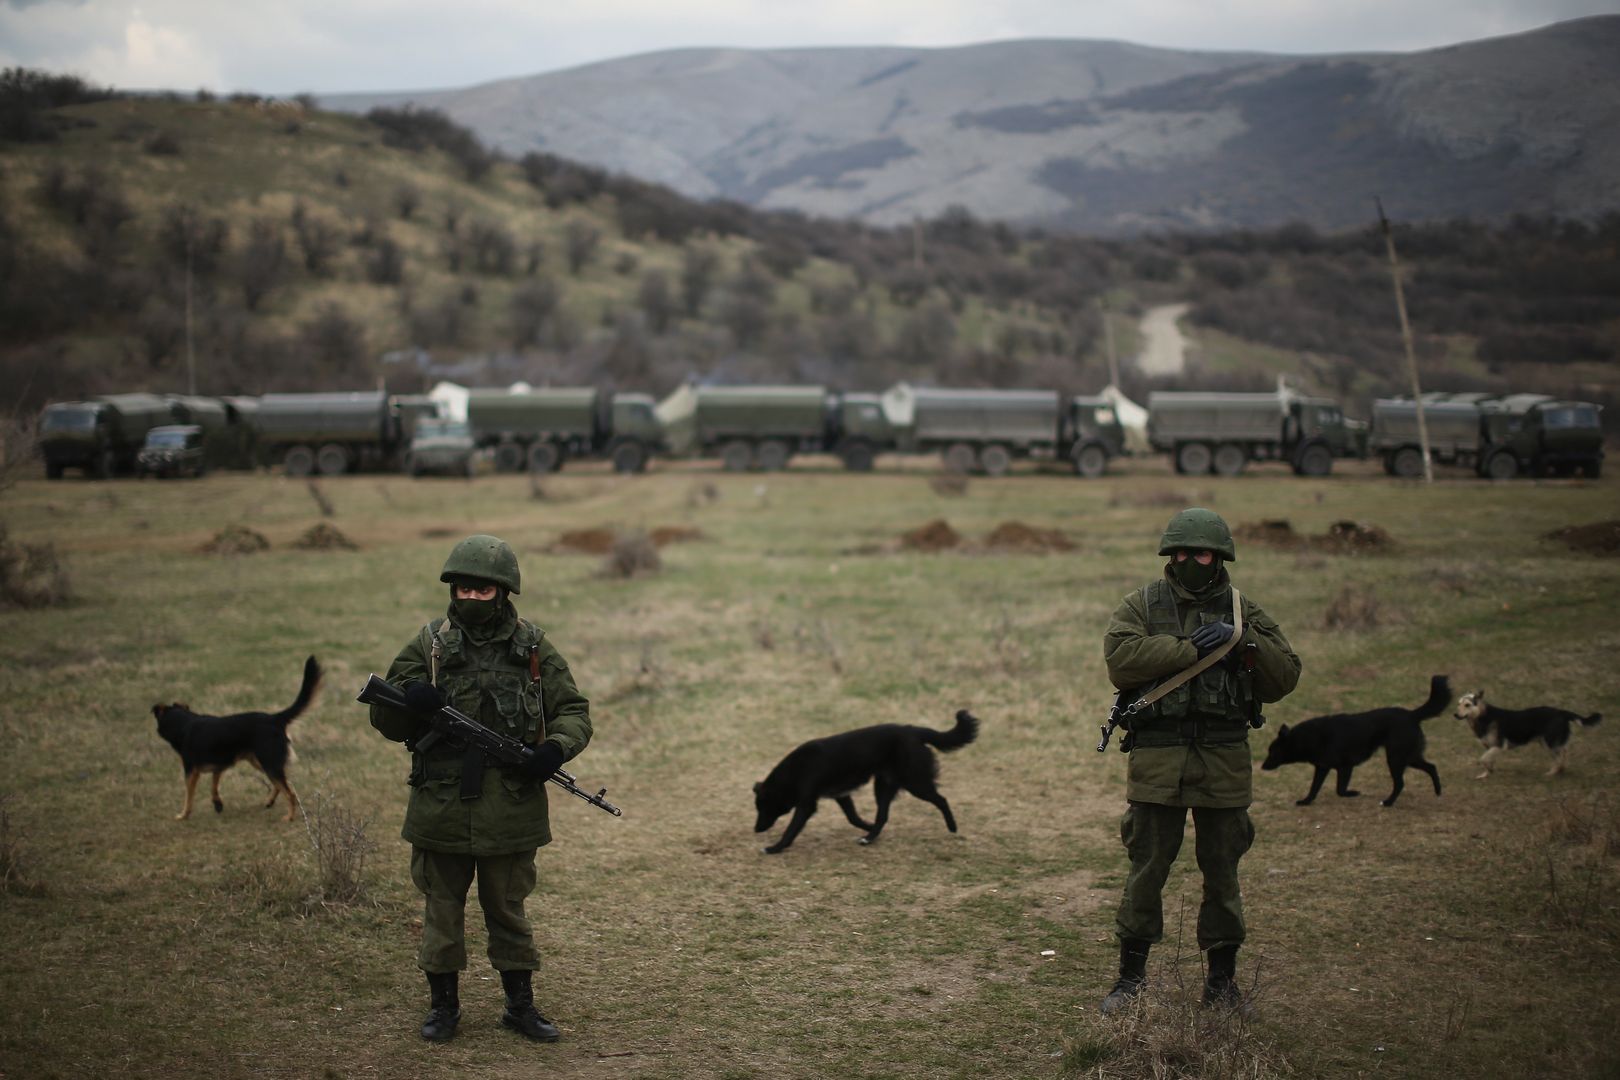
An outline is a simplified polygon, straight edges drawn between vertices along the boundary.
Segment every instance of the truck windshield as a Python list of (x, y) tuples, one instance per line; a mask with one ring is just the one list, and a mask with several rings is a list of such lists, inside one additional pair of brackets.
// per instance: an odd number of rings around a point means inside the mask
[(155, 431), (148, 434), (145, 446), (153, 448), (184, 448), (186, 444), (187, 434), (183, 432), (172, 431), (168, 432)]
[(97, 417), (95, 410), (82, 408), (68, 409), (48, 408), (42, 419), (41, 428), (45, 431), (90, 431), (94, 429)]
[(1570, 429), (1599, 429), (1598, 411), (1593, 408), (1579, 408), (1566, 407), (1542, 410), (1544, 428), (1549, 430)]
[(416, 428), (416, 436), (421, 437), (465, 437), (469, 435), (469, 427), (465, 424), (452, 421), (419, 421)]

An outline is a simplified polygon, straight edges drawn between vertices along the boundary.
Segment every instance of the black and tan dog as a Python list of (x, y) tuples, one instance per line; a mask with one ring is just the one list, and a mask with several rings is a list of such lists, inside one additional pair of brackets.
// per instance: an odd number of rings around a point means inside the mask
[[(780, 840), (762, 850), (769, 855), (779, 853), (791, 845), (823, 798), (833, 798), (851, 825), (867, 831), (859, 842), (866, 845), (875, 842), (886, 824), (893, 799), (903, 789), (938, 808), (952, 834), (958, 830), (951, 808), (936, 786), (938, 761), (930, 747), (949, 752), (974, 741), (980, 722), (965, 709), (957, 712), (954, 727), (944, 732), (916, 725), (882, 724), (811, 740), (795, 748), (754, 788), (757, 816), (755, 832), (765, 832), (788, 810), (794, 813)], [(865, 822), (857, 813), (850, 794), (870, 780), (874, 782), (877, 810), (874, 822)]]
[(1481, 759), (1482, 771), (1475, 779), (1484, 779), (1489, 776), (1496, 757), (1504, 750), (1540, 740), (1554, 756), (1554, 763), (1546, 775), (1553, 776), (1564, 772), (1573, 725), (1589, 728), (1599, 723), (1602, 717), (1598, 712), (1585, 717), (1557, 707), (1542, 706), (1525, 709), (1507, 709), (1486, 704), (1484, 690), (1477, 690), (1459, 697), (1454, 715), (1465, 722), (1486, 749)]
[(219, 790), (219, 775), (240, 761), (246, 761), (265, 775), (272, 787), (270, 798), (264, 805), (268, 809), (284, 791), (288, 801), (287, 822), (296, 819), (299, 802), (285, 775), (291, 752), (286, 726), (307, 709), (320, 683), (321, 669), (313, 655), (305, 663), (302, 685), (293, 704), (279, 713), (249, 712), (218, 716), (195, 713), (185, 704), (153, 705), (159, 734), (180, 754), (186, 779), (184, 805), (176, 820), (189, 818), (198, 781), (204, 773), (212, 773), (211, 799), (216, 812), (224, 810)]

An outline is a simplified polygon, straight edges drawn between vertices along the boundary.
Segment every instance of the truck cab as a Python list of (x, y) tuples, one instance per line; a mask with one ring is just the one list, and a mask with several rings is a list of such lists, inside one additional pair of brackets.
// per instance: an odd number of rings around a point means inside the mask
[(38, 443), (49, 479), (60, 479), (67, 468), (82, 468), (86, 474), (106, 478), (113, 474), (116, 462), (112, 453), (104, 415), (104, 406), (96, 402), (75, 401), (48, 404), (42, 413), (38, 430)]
[(1114, 402), (1103, 396), (1076, 396), (1071, 399), (1069, 421), (1071, 431), (1069, 457), (1077, 475), (1089, 479), (1103, 475), (1110, 460), (1125, 453), (1125, 429)]
[(1599, 477), (1604, 453), (1599, 407), (1593, 403), (1559, 400), (1544, 395), (1518, 394), (1488, 402), (1481, 408), (1482, 444), (1478, 466), (1480, 475), (1492, 479), (1509, 479), (1519, 476), (1568, 476), (1576, 473), (1593, 478)]
[(615, 471), (622, 473), (638, 473), (644, 471), (652, 453), (667, 451), (663, 428), (655, 412), (656, 402), (650, 394), (625, 392), (612, 394), (610, 435), (606, 448), (606, 453)]
[(137, 455), (136, 471), (138, 476), (174, 477), (189, 476), (200, 479), (207, 471), (205, 439), (203, 428), (195, 424), (157, 426), (148, 431), (143, 446)]
[(405, 458), (405, 472), (414, 477), (430, 473), (470, 477), (476, 473), (476, 446), (470, 428), (465, 422), (434, 418), (420, 418), (415, 421), (413, 433)]

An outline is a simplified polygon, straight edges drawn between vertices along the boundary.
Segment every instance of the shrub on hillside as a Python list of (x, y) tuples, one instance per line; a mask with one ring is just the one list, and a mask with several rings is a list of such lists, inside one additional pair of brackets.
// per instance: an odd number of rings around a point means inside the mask
[(446, 114), (437, 110), (408, 106), (398, 109), (379, 107), (368, 110), (365, 119), (383, 130), (384, 144), (416, 152), (432, 148), (439, 149), (459, 165), (468, 180), (476, 182), (490, 170), (496, 158), (470, 130), (456, 123)]

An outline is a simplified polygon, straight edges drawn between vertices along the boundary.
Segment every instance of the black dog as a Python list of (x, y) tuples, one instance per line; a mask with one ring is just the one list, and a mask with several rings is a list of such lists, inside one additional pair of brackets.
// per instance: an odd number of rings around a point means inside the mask
[[(761, 783), (753, 785), (757, 812), (756, 833), (768, 830), (788, 810), (795, 812), (779, 842), (762, 849), (771, 855), (788, 849), (816, 809), (820, 798), (833, 798), (852, 825), (868, 831), (858, 842), (868, 845), (876, 840), (887, 822), (891, 802), (901, 788), (939, 808), (951, 833), (958, 830), (949, 804), (936, 788), (938, 761), (930, 746), (949, 752), (975, 740), (979, 721), (966, 710), (957, 711), (955, 727), (943, 732), (919, 726), (895, 724), (878, 725), (808, 741), (790, 752)], [(859, 817), (850, 795), (869, 780), (873, 780), (877, 806), (876, 821), (869, 823)]]
[(1438, 769), (1423, 757), (1426, 742), (1420, 722), (1442, 714), (1451, 696), (1447, 676), (1432, 676), (1429, 700), (1416, 709), (1391, 707), (1355, 714), (1337, 714), (1311, 718), (1292, 727), (1283, 725), (1269, 749), (1261, 768), (1269, 771), (1289, 763), (1310, 762), (1316, 769), (1308, 794), (1295, 803), (1302, 806), (1312, 804), (1330, 770), (1337, 773), (1336, 794), (1352, 798), (1360, 793), (1347, 787), (1354, 768), (1369, 758), (1377, 748), (1383, 745), (1394, 788), (1381, 805), (1392, 806), (1404, 788), (1404, 771), (1409, 767), (1417, 768), (1430, 775), (1437, 797), (1442, 792)]
[(180, 754), (186, 778), (184, 805), (176, 820), (188, 819), (192, 809), (197, 781), (204, 772), (212, 772), (212, 803), (217, 813), (224, 809), (219, 792), (219, 775), (239, 761), (247, 761), (265, 775), (272, 787), (270, 798), (264, 805), (268, 809), (284, 791), (288, 800), (287, 822), (296, 819), (298, 799), (286, 778), (286, 767), (291, 754), (287, 731), (288, 724), (307, 709), (320, 683), (321, 669), (313, 655), (305, 662), (302, 686), (293, 705), (279, 713), (247, 712), (217, 717), (192, 712), (185, 704), (153, 705), (160, 735)]
[(1591, 727), (1602, 721), (1601, 714), (1595, 713), (1585, 717), (1560, 708), (1545, 706), (1514, 710), (1486, 704), (1484, 690), (1477, 690), (1460, 697), (1454, 715), (1467, 723), (1472, 732), (1487, 749), (1481, 759), (1483, 770), (1476, 779), (1484, 779), (1489, 776), (1495, 758), (1503, 749), (1516, 747), (1540, 739), (1554, 756), (1554, 763), (1546, 776), (1560, 775), (1565, 769), (1572, 726)]

